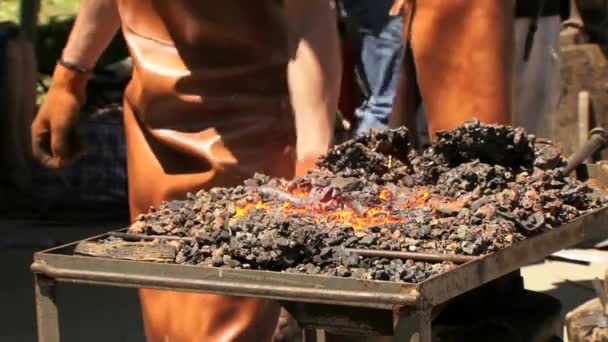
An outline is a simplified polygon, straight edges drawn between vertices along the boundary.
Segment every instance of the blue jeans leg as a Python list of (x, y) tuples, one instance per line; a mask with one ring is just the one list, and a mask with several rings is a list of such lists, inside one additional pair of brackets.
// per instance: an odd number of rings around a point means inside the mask
[(359, 134), (369, 129), (387, 127), (389, 118), (391, 112), (397, 84), (398, 73), (403, 54), (403, 21), (401, 17), (393, 17), (388, 14), (393, 0), (344, 0), (343, 3), (347, 18), (354, 26), (357, 37), (351, 37), (352, 41), (357, 42), (355, 47), (359, 54), (357, 61), (357, 68), (366, 92), (368, 96), (361, 106), (356, 110), (355, 115), (358, 120), (356, 134)]

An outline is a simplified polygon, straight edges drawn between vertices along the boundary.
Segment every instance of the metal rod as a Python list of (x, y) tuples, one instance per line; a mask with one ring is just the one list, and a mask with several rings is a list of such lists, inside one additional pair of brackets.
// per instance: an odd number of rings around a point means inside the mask
[(155, 235), (137, 234), (118, 232), (112, 232), (110, 235), (114, 237), (121, 238), (125, 240), (133, 241), (137, 241), (144, 240), (149, 241), (158, 239), (159, 240), (164, 240), (181, 241), (192, 242), (196, 240), (191, 237), (182, 237), (167, 235)]
[(588, 141), (579, 149), (572, 155), (563, 171), (567, 175), (573, 171), (579, 166), (587, 159), (600, 150), (605, 147), (608, 140), (608, 135), (603, 128), (594, 128), (590, 133), (590, 137)]
[(35, 289), (36, 307), (37, 331), (38, 341), (43, 342), (60, 342), (59, 319), (59, 314), (55, 294), (55, 280), (41, 274), (35, 274)]
[[(438, 254), (407, 252), (380, 250), (354, 249), (344, 248), (345, 251), (367, 257), (380, 257), (392, 259), (408, 259), (424, 261), (438, 261), (436, 262), (448, 261), (456, 263), (465, 263), (478, 258), (474, 256), (456, 255)], [(167, 236), (157, 235), (134, 234), (118, 232), (112, 232), (111, 236), (128, 240), (133, 240), (137, 241), (142, 240), (153, 240), (157, 239), (162, 240), (169, 240), (193, 242), (196, 239), (188, 237)]]
[(399, 314), (395, 327), (394, 338), (395, 341), (403, 341), (432, 342), (432, 309), (430, 308), (415, 310), (410, 309), (412, 308), (403, 308)]
[(429, 261), (436, 262), (449, 261), (455, 263), (465, 263), (479, 258), (475, 256), (455, 255), (423, 253), (397, 251), (377, 250), (357, 249), (345, 248), (344, 250), (347, 252), (359, 255), (365, 257), (377, 257), (391, 259), (408, 259), (422, 261)]
[(198, 278), (181, 278), (161, 275), (152, 275), (111, 271), (75, 270), (52, 266), (40, 261), (35, 261), (30, 267), (32, 272), (45, 275), (53, 278), (57, 281), (94, 284), (126, 287), (149, 288), (183, 291), (194, 291), (220, 294), (267, 298), (278, 300), (293, 300), (297, 297), (298, 301), (306, 302), (343, 304), (347, 302), (356, 302), (358, 306), (376, 307), (380, 308), (387, 304), (416, 305), (419, 301), (419, 295), (415, 293), (378, 293), (344, 290), (337, 290), (315, 287), (264, 284), (255, 283), (253, 278), (251, 283), (230, 281), (224, 279)]

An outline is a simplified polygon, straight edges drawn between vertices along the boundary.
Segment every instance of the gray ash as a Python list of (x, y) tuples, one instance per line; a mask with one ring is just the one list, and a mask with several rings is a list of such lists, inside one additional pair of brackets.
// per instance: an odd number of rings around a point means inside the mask
[(592, 196), (593, 189), (562, 174), (564, 159), (555, 144), (538, 140), (520, 129), (471, 121), (452, 131), (438, 133), (438, 140), (419, 156), (410, 146), (407, 129), (403, 128), (372, 132), (334, 147), (307, 175), (288, 181), (257, 174), (242, 185), (230, 188), (217, 188), (188, 195), (184, 200), (168, 202), (138, 218), (131, 228), (132, 232), (159, 235), (192, 236), (196, 242), (181, 243), (176, 262), (196, 265), (277, 271), (408, 282), (418, 282), (455, 267), (451, 262), (431, 263), (356, 256), (345, 252), (344, 248), (359, 248), (417, 252), (474, 255), (485, 255), (510, 246), (529, 237), (554, 228), (606, 203), (604, 197)]

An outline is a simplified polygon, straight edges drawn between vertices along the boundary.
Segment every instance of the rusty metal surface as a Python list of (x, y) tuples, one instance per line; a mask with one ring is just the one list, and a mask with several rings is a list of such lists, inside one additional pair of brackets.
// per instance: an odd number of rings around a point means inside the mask
[(399, 314), (399, 318), (396, 325), (394, 334), (395, 338), (395, 341), (405, 341), (432, 342), (432, 317), (430, 309), (417, 309), (403, 308)]
[(437, 262), (449, 261), (458, 264), (460, 264), (472, 261), (479, 257), (466, 255), (444, 254), (438, 254), (414, 252), (407, 252), (387, 250), (360, 249), (352, 248), (344, 248), (344, 251), (349, 254), (353, 254), (365, 257), (377, 257), (391, 259), (396, 259), (420, 261)]
[(60, 342), (59, 319), (59, 314), (55, 296), (55, 281), (45, 276), (38, 273), (35, 277), (36, 314), (38, 323), (37, 332), (38, 342)]
[[(303, 312), (312, 308), (311, 304), (332, 307), (336, 314), (337, 306), (365, 308), (360, 316), (373, 314), (374, 309), (390, 310), (407, 307), (415, 311), (427, 311), (453, 298), (544, 258), (558, 251), (599, 235), (606, 235), (608, 224), (608, 207), (604, 207), (574, 220), (562, 226), (528, 239), (498, 252), (465, 263), (449, 271), (417, 284), (274, 272), (268, 271), (243, 270), (110, 259), (72, 255), (77, 242), (36, 253), (31, 268), (38, 279), (60, 282), (82, 283), (121, 287), (150, 288), (268, 298), (304, 306)], [(601, 163), (597, 165), (587, 165), (586, 169), (589, 176), (608, 187), (608, 167)], [(357, 328), (362, 331), (371, 332), (379, 328), (365, 325), (362, 321), (355, 322), (346, 309), (344, 317), (348, 318), (340, 329)], [(46, 296), (39, 292), (44, 288), (39, 288), (37, 294), (37, 306), (44, 305), (47, 310), (40, 310), (54, 314), (57, 310), (52, 301), (52, 293)], [(322, 321), (315, 315), (309, 325), (322, 325)], [(86, 239), (97, 240), (113, 232)]]
[(63, 248), (36, 253), (31, 268), (33, 272), (53, 278), (60, 282), (84, 283), (124, 287), (167, 289), (222, 294), (238, 296), (250, 296), (290, 301), (345, 305), (375, 308), (389, 308), (393, 305), (415, 305), (419, 299), (417, 285), (392, 282), (373, 282), (354, 279), (282, 273), (267, 271), (238, 270), (230, 269), (119, 260), (61, 254), (74, 247), (76, 243)]
[[(431, 312), (451, 299), (504, 276), (526, 265), (536, 262), (557, 251), (575, 245), (592, 237), (605, 236), (608, 225), (608, 207), (604, 207), (574, 220), (562, 226), (521, 242), (498, 252), (465, 263), (449, 271), (417, 284), (262, 271), (219, 268), (110, 259), (73, 255), (73, 250), (80, 241), (36, 253), (31, 268), (35, 274), (39, 341), (59, 341), (58, 309), (54, 299), (54, 288), (56, 283), (64, 282), (123, 287), (168, 289), (177, 291), (200, 292), (275, 299), (281, 301), (306, 328), (319, 327), (359, 336), (390, 333), (391, 325), (395, 323), (393, 335), (404, 339), (417, 338), (421, 341), (430, 341)], [(608, 163), (595, 165), (587, 165), (584, 170), (601, 188), (608, 189)], [(110, 232), (85, 240), (96, 240), (114, 233)], [(395, 321), (390, 322), (391, 315)]]
[(606, 226), (608, 222), (608, 207), (604, 207), (553, 230), (528, 239), (498, 252), (461, 265), (452, 270), (431, 278), (419, 284), (366, 280), (264, 271), (245, 270), (119, 260), (71, 255), (71, 251), (77, 243), (41, 252), (35, 254), (32, 272), (42, 274), (61, 282), (86, 283), (126, 287), (143, 287), (269, 298), (278, 300), (377, 308), (389, 308), (394, 305), (405, 306), (416, 306), (421, 300), (436, 305), (531, 263), (541, 260), (548, 255), (584, 240), (587, 235), (599, 226)]
[(584, 240), (596, 230), (608, 226), (608, 207), (604, 207), (593, 212), (589, 213), (553, 230), (525, 240), (508, 248), (486, 256), (475, 261), (467, 263), (443, 274), (430, 278), (421, 284), (421, 293), (424, 299), (433, 305), (439, 304), (456, 296), (522, 267), (542, 260), (547, 256), (558, 251), (575, 245)]

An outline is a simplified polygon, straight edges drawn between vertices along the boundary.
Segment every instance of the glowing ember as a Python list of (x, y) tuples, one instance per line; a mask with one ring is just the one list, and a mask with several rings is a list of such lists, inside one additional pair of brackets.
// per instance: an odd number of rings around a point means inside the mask
[[(402, 223), (407, 221), (404, 219), (391, 217), (390, 211), (373, 208), (369, 210), (362, 216), (357, 215), (353, 210), (338, 210), (325, 213), (321, 213), (330, 221), (345, 224), (357, 230), (376, 225), (390, 223)], [(317, 217), (312, 219), (317, 223), (321, 220)]]
[(384, 201), (389, 201), (392, 199), (392, 195), (390, 191), (387, 189), (383, 189), (380, 191), (379, 198)]
[(427, 206), (427, 202), (430, 196), (430, 194), (428, 191), (424, 190), (419, 196), (418, 194), (418, 200), (419, 202), (418, 207), (421, 208)]
[(289, 190), (290, 193), (298, 197), (303, 198), (307, 197), (309, 194), (308, 192), (301, 190), (297, 188), (293, 188), (290, 192)]
[[(399, 204), (395, 203), (391, 203), (394, 199), (393, 194), (387, 189), (381, 189), (378, 196), (388, 207), (378, 208), (376, 207), (368, 208), (363, 211), (356, 211), (343, 203), (334, 202), (330, 204), (312, 203), (309, 205), (303, 206), (287, 201), (282, 202), (280, 207), (259, 201), (245, 204), (244, 206), (237, 207), (235, 217), (241, 217), (247, 215), (252, 208), (267, 210), (275, 208), (287, 216), (294, 215), (306, 215), (312, 219), (315, 223), (330, 222), (347, 225), (358, 230), (371, 226), (392, 223), (404, 223), (408, 221), (404, 218), (396, 217), (389, 208), (398, 209), (426, 206), (430, 195), (427, 190), (416, 193), (413, 199)], [(306, 198), (310, 196), (310, 192), (295, 188), (289, 189), (282, 187), (283, 190), (299, 198)]]
[(251, 208), (262, 209), (271, 209), (271, 206), (262, 202), (263, 201), (258, 201), (254, 203), (248, 203), (246, 204), (242, 207), (237, 207), (236, 210), (234, 217), (239, 217), (244, 216), (248, 214)]
[[(189, 194), (186, 199), (167, 202), (139, 217), (130, 229), (133, 233), (193, 237), (195, 241), (180, 243), (174, 262), (181, 264), (312, 274), (321, 276), (417, 283), (453, 268), (452, 262), (386, 262), (375, 257), (353, 257), (344, 254), (344, 247), (361, 249), (407, 251), (418, 253), (479, 256), (497, 252), (608, 204), (603, 191), (584, 188), (583, 184), (564, 175), (560, 169), (567, 160), (551, 142), (545, 141), (539, 145), (522, 130), (503, 126), (483, 125), (474, 120), (452, 131), (439, 132), (429, 148), (420, 154), (409, 144), (410, 136), (406, 129), (372, 131), (331, 149), (305, 176), (287, 180), (257, 174), (240, 185)], [(115, 239), (104, 238), (103, 242), (114, 243)]]

